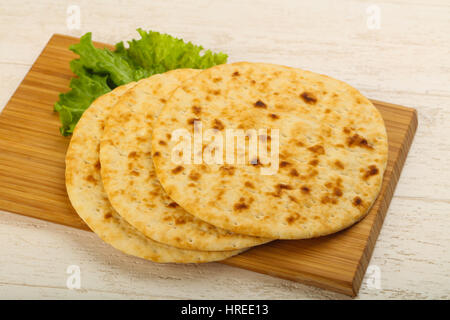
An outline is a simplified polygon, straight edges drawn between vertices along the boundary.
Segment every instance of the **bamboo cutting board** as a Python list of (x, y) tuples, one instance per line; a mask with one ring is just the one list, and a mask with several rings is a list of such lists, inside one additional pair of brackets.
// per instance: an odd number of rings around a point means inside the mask
[[(53, 105), (58, 99), (58, 93), (67, 91), (72, 74), (69, 67), (69, 61), (77, 56), (67, 49), (72, 44), (78, 42), (77, 38), (54, 34), (0, 115), (0, 209), (50, 221), (82, 229), (89, 230), (73, 209), (66, 194), (64, 176), (64, 157), (70, 138), (61, 136), (58, 129), (60, 125), (57, 114), (53, 113)], [(389, 143), (389, 158), (380, 195), (367, 217), (353, 227), (333, 235), (309, 240), (276, 241), (250, 250), (223, 263), (287, 279), (317, 286), (353, 296), (357, 294), (369, 261), (417, 126), (417, 115), (414, 109), (404, 107), (378, 101), (373, 101), (382, 114), (387, 128)]]

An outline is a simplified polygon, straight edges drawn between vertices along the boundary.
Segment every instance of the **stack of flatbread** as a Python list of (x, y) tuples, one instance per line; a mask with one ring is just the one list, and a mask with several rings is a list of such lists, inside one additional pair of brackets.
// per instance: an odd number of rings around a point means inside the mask
[(66, 157), (66, 185), (71, 203), (79, 215), (100, 238), (123, 252), (157, 262), (196, 263), (222, 260), (275, 239), (305, 239), (334, 233), (350, 226), (364, 217), (374, 202), (379, 192), (387, 160), (387, 136), (382, 117), (370, 101), (346, 83), (315, 73), (278, 65), (243, 62), (216, 66), (206, 70), (178, 69), (119, 87), (99, 98), (84, 112), (74, 132)]

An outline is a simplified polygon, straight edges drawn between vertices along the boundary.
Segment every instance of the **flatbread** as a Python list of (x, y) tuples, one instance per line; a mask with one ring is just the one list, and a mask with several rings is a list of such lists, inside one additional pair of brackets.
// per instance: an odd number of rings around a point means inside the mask
[(152, 126), (165, 103), (172, 93), (182, 82), (191, 77), (198, 74), (201, 70), (187, 69), (177, 69), (139, 81), (136, 86), (130, 89), (120, 98), (107, 119), (102, 137), (100, 151), (101, 172), (103, 184), (111, 204), (120, 215), (140, 232), (156, 241), (184, 249), (221, 251), (245, 248), (268, 242), (269, 239), (255, 237), (233, 233), (226, 230), (217, 228), (193, 216), (176, 204), (165, 192), (157, 179), (151, 155), (151, 140)]
[(98, 98), (84, 113), (77, 125), (73, 134), (66, 156), (66, 186), (71, 203), (79, 215), (99, 237), (117, 249), (125, 253), (157, 262), (196, 263), (221, 260), (241, 252), (239, 250), (223, 252), (184, 250), (158, 243), (141, 234), (117, 214), (111, 206), (108, 200), (101, 181), (99, 156), (100, 138), (106, 117), (116, 101), (128, 89), (134, 86), (133, 83), (118, 88)]
[[(268, 64), (243, 62), (213, 67), (204, 71), (178, 88), (165, 105), (154, 127), (152, 142), (154, 163), (159, 180), (170, 197), (190, 213), (214, 225), (238, 233), (281, 239), (296, 239), (316, 237), (339, 231), (355, 223), (366, 214), (379, 193), (388, 155), (387, 135), (382, 117), (370, 101), (348, 84), (326, 76), (303, 70)], [(226, 142), (226, 129), (256, 129), (269, 128), (267, 135), (249, 132), (248, 142), (253, 138), (267, 143), (273, 151), (273, 159), (268, 163), (245, 150), (245, 164), (227, 163), (224, 150), (224, 164), (194, 164), (194, 152), (191, 153), (191, 164), (177, 164), (172, 159), (172, 152), (181, 139), (168, 139), (168, 135), (175, 130), (186, 129), (192, 134), (194, 120), (201, 121), (203, 136), (207, 129), (217, 128)], [(276, 159), (276, 141), (279, 141), (279, 159)], [(273, 175), (266, 175), (270, 168), (278, 168)], [(203, 143), (203, 151), (213, 140)]]

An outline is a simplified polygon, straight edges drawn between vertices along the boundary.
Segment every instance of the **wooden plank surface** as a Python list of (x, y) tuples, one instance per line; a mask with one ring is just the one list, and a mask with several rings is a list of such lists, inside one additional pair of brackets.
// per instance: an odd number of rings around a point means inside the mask
[[(5, 108), (0, 116), (0, 209), (47, 220), (82, 229), (88, 229), (71, 207), (65, 191), (64, 178), (64, 158), (69, 139), (60, 136), (58, 130), (59, 125), (58, 116), (51, 110), (58, 94), (68, 90), (68, 84), (72, 75), (69, 68), (69, 61), (76, 56), (67, 49), (70, 44), (78, 41), (74, 38), (55, 34), (51, 39)], [(417, 117), (415, 110), (378, 101), (374, 101), (385, 119), (389, 138), (389, 159), (381, 194), (368, 216), (354, 227), (334, 235), (317, 239), (297, 241), (278, 241), (251, 250), (241, 255), (227, 260), (226, 264), (321, 287), (354, 296), (358, 291), (389, 204), (417, 125)]]

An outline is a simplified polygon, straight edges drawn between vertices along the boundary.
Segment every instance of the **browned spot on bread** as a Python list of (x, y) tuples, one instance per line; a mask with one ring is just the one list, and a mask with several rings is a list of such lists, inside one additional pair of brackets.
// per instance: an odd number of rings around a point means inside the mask
[(213, 82), (215, 82), (216, 83), (221, 81), (223, 79), (220, 77), (215, 77), (217, 78), (213, 78)]
[(216, 95), (219, 95), (221, 91), (219, 90), (208, 90), (208, 93)]
[(294, 223), (294, 222), (300, 218), (300, 215), (298, 213), (294, 213), (290, 215), (286, 218), (286, 222), (290, 225)]
[(327, 114), (331, 112), (331, 110), (327, 108), (325, 111), (326, 115)]
[(181, 225), (186, 223), (186, 221), (184, 217), (177, 217), (175, 220), (175, 225)]
[(201, 109), (202, 111), (201, 107), (197, 106), (192, 106), (192, 111), (195, 115), (199, 116), (201, 113)]
[(282, 169), (283, 168), (291, 165), (292, 164), (287, 161), (281, 161), (279, 165)]
[(261, 166), (262, 166), (262, 163), (261, 163), (259, 158), (258, 157), (256, 158), (251, 160), (250, 163), (252, 165), (256, 167)]
[(276, 187), (276, 189), (280, 189), (281, 191), (281, 189), (292, 190), (292, 186), (285, 184), (278, 184), (274, 187)]
[(129, 153), (128, 158), (132, 159), (133, 158), (137, 158), (137, 152), (133, 151)]
[(101, 164), (99, 160), (96, 160), (98, 161), (94, 164), (94, 168), (97, 170), (100, 170), (101, 168)]
[(334, 163), (335, 166), (340, 169), (344, 169), (344, 166), (342, 162), (338, 160), (337, 159)]
[(249, 207), (246, 203), (240, 202), (235, 204), (234, 205), (234, 210), (237, 211), (241, 211), (249, 208)]
[(184, 167), (182, 166), (178, 166), (174, 168), (174, 170), (173, 168), (171, 172), (174, 174), (177, 174), (183, 171), (184, 169)]
[(138, 176), (141, 174), (137, 171), (133, 170), (129, 173), (134, 176)]
[(342, 196), (343, 194), (342, 180), (340, 177), (336, 177), (335, 182), (329, 182), (325, 183), (325, 186), (329, 189), (333, 189), (323, 194), (321, 201), (324, 204), (330, 203), (335, 204), (338, 202), (338, 198)]
[(301, 187), (301, 192), (304, 194), (309, 194), (311, 190), (310, 189), (308, 186), (305, 185)]
[(373, 149), (373, 147), (368, 143), (367, 139), (366, 139), (358, 134), (355, 133), (355, 134), (347, 138), (347, 145), (350, 147), (354, 146), (358, 146), (362, 148)]
[(201, 176), (200, 173), (193, 171), (192, 170), (188, 176), (189, 178), (190, 179), (194, 181), (198, 181), (199, 180)]
[(337, 204), (337, 199), (333, 198), (328, 195), (324, 195), (323, 197), (322, 195), (321, 202), (323, 204), (331, 203), (333, 204)]
[(234, 71), (236, 72), (233, 72), (232, 76), (235, 77), (240, 76), (240, 73), (238, 71)]
[(309, 164), (313, 166), (317, 166), (319, 162), (319, 160), (318, 159), (314, 159), (310, 161)]
[(294, 168), (292, 170), (291, 168), (290, 174), (289, 172), (290, 176), (296, 177), (300, 175), (299, 174), (298, 171)]
[(160, 152), (159, 153), (158, 151), (154, 153), (153, 156), (154, 157), (159, 157), (161, 155)]
[(304, 143), (300, 141), (296, 141), (296, 146), (303, 147), (306, 145)]
[(263, 102), (260, 100), (259, 100), (255, 102), (254, 105), (256, 108), (267, 108), (267, 105)]
[(168, 133), (166, 135), (167, 139), (169, 139), (170, 140), (172, 136), (170, 135), (172, 134)]
[(280, 197), (282, 195), (282, 191), (285, 190), (291, 190), (293, 189), (292, 186), (285, 184), (279, 184), (275, 185), (275, 191), (272, 193), (270, 194), (276, 197)]
[(189, 125), (193, 125), (195, 121), (200, 121), (200, 119), (198, 118), (191, 118), (187, 120), (187, 122)]
[(225, 191), (226, 190), (222, 189), (218, 192), (217, 196), (217, 200), (221, 200), (223, 195), (224, 195)]
[(323, 155), (325, 152), (325, 150), (323, 146), (321, 145), (315, 145), (310, 147), (309, 146), (308, 150), (319, 155)]
[(290, 195), (288, 195), (289, 199), (293, 202), (298, 203), (298, 200), (294, 197)]
[(351, 131), (348, 127), (344, 127), (343, 130), (344, 133), (346, 134), (350, 134), (351, 132)]
[(305, 103), (310, 104), (315, 104), (317, 101), (317, 99), (313, 93), (308, 92), (304, 91), (300, 96), (303, 100)]
[(335, 189), (334, 187), (333, 193), (335, 196), (340, 197), (344, 194), (343, 193), (341, 189), (336, 187)]
[(178, 205), (176, 202), (170, 202), (167, 206), (171, 208), (175, 208), (179, 206)]
[(85, 180), (92, 183), (97, 184), (97, 180), (91, 175), (89, 175), (85, 177)]
[(370, 165), (367, 171), (364, 173), (363, 178), (365, 180), (366, 180), (370, 177), (378, 174), (379, 173), (379, 169), (374, 165)]
[(319, 136), (319, 137), (322, 141), (324, 136), (326, 136), (327, 137), (331, 137), (332, 133), (332, 132), (331, 128), (327, 127), (323, 127), (321, 128), (322, 134), (323, 136)]
[(222, 176), (226, 175), (233, 176), (236, 168), (230, 165), (224, 165), (219, 168), (221, 171)]
[(287, 151), (284, 151), (280, 153), (279, 156), (280, 159), (288, 159), (291, 155), (291, 153)]
[(244, 185), (245, 185), (245, 187), (249, 188), (254, 189), (254, 186), (251, 182), (247, 181), (246, 181)]
[(109, 212), (105, 214), (104, 217), (106, 219), (108, 219), (112, 217), (112, 213), (110, 212)]
[(213, 128), (217, 130), (223, 130), (225, 127), (223, 123), (219, 120), (218, 119), (214, 119), (213, 124)]
[(269, 117), (274, 120), (276, 120), (280, 118), (277, 114), (272, 114), (274, 113), (270, 114), (269, 113)]
[(352, 204), (355, 206), (360, 206), (362, 203), (362, 199), (358, 196), (356, 196), (353, 200)]
[(301, 175), (300, 178), (306, 180), (314, 177), (318, 175), (318, 171), (315, 169), (308, 171), (308, 174), (306, 175)]
[(164, 140), (160, 140), (158, 143), (161, 145), (166, 146), (167, 144)]

